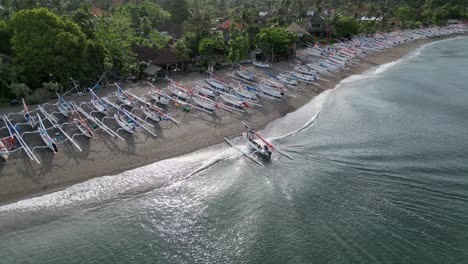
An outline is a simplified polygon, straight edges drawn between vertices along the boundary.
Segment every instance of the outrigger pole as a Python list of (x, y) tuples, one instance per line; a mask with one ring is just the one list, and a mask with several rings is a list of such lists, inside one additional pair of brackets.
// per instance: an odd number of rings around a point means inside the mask
[(273, 150), (276, 150), (277, 152), (290, 159), (293, 160), (293, 158), (288, 154), (282, 150), (278, 147), (269, 142), (265, 139), (258, 133), (253, 129), (249, 127), (246, 123), (242, 122), (247, 129), (251, 129), (254, 134), (270, 148)]
[(224, 141), (231, 147), (235, 149), (239, 152), (244, 156), (246, 157), (257, 164), (257, 165), (264, 166), (264, 165), (257, 160), (252, 157), (247, 153), (233, 144), (230, 140), (225, 137), (224, 136)]
[[(151, 108), (172, 121), (177, 124), (179, 124), (179, 121), (176, 120), (170, 116), (164, 113), (161, 108), (158, 107), (154, 105), (142, 98), (137, 96), (130, 93), (129, 94), (142, 103), (143, 103), (151, 107)], [(153, 88), (157, 89), (155, 86), (148, 82)], [(162, 94), (160, 95), (162, 96), (166, 96), (168, 95)], [(171, 100), (173, 99), (169, 97), (170, 101)]]
[(157, 135), (146, 127), (138, 122), (137, 120), (139, 120), (145, 124), (151, 127), (155, 127), (154, 126), (140, 118), (132, 113), (131, 113), (108, 100), (108, 98), (102, 98), (102, 100), (119, 111), (121, 111), (134, 121), (135, 123), (147, 132), (152, 135), (156, 137)]
[(19, 133), (13, 125), (8, 119), (6, 115), (3, 115), (3, 119), (7, 126), (9, 132), (12, 137), (16, 137), (21, 146), (25, 151), (25, 152), (30, 159), (35, 161), (39, 164), (41, 164), (40, 162), (29, 147), (25, 142)]
[(125, 141), (125, 139), (123, 138), (115, 132), (108, 127), (102, 122), (98, 119), (92, 116), (85, 111), (80, 107), (74, 103), (72, 102), (71, 101), (72, 106), (80, 113), (84, 115), (85, 117), (93, 122), (101, 128), (112, 137), (117, 137), (122, 140)]
[(52, 125), (52, 126), (60, 131), (81, 153), (82, 151), (82, 150), (80, 146), (64, 131), (58, 123), (59, 122), (55, 119), (46, 111), (40, 106), (38, 106), (39, 109), (45, 117)]

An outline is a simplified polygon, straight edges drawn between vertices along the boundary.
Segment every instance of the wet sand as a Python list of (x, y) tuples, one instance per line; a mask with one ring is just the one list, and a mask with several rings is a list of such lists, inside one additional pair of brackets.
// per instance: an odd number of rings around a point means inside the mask
[[(212, 115), (192, 108), (189, 113), (183, 112), (181, 108), (169, 107), (168, 112), (181, 123), (177, 125), (169, 121), (154, 123), (157, 137), (153, 137), (142, 131), (133, 136), (125, 132), (120, 133), (127, 141), (118, 140), (100, 132), (96, 141), (89, 140), (81, 136), (75, 137), (84, 152), (79, 152), (69, 143), (59, 144), (59, 153), (53, 154), (49, 149), (42, 149), (35, 151), (42, 164), (38, 164), (27, 159), (23, 153), (14, 154), (9, 162), (0, 162), (0, 205), (58, 190), (77, 183), (96, 177), (108, 175), (115, 175), (127, 170), (153, 163), (157, 161), (190, 153), (222, 142), (224, 136), (238, 136), (244, 128), (240, 121), (245, 121), (260, 129), (272, 121), (281, 117), (299, 108), (308, 102), (315, 96), (325, 90), (334, 88), (340, 81), (349, 76), (362, 73), (371, 68), (389, 62), (397, 60), (412, 50), (435, 39), (419, 40), (361, 58), (359, 64), (332, 77), (326, 76), (327, 82), (322, 81), (317, 85), (307, 85), (301, 84), (302, 92), (292, 92), (296, 97), (287, 99), (280, 102), (269, 99), (261, 99), (259, 103), (264, 106), (247, 108), (245, 113), (218, 111)], [(191, 73), (174, 76), (174, 80), (192, 88), (195, 79), (208, 78), (208, 74)], [(140, 95), (147, 91), (149, 86), (143, 83), (124, 83), (120, 85), (135, 94)], [(275, 63), (273, 68), (292, 69), (291, 61)], [(69, 97), (66, 99), (77, 102), (89, 100), (89, 95), (75, 97)], [(229, 68), (215, 73), (225, 79), (230, 78), (227, 74), (232, 72)], [(26, 141), (40, 144), (39, 135), (29, 135)], [(115, 87), (109, 87), (99, 92), (101, 96), (115, 92)], [(110, 119), (104, 122), (112, 128), (117, 128), (117, 124)], [(1, 112), (19, 111), (19, 108), (1, 109)], [(262, 72), (250, 65), (248, 68), (259, 73)], [(168, 83), (161, 83), (157, 88), (162, 88)], [(36, 108), (30, 105), (30, 110)], [(21, 120), (19, 116), (14, 120)]]

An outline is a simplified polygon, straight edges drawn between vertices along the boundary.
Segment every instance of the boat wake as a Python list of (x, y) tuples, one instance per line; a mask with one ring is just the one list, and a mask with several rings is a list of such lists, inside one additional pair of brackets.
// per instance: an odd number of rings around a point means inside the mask
[[(222, 143), (187, 155), (158, 162), (113, 176), (107, 176), (96, 178), (71, 186), (66, 189), (45, 195), (24, 200), (0, 207), (0, 216), (14, 213), (31, 212), (42, 210), (61, 210), (78, 206), (91, 206), (104, 203), (130, 194), (141, 194), (159, 188), (163, 188), (184, 181), (228, 160), (239, 159), (242, 155)], [(296, 111), (288, 114), (284, 117), (269, 124), (261, 133), (267, 140), (279, 140), (295, 136), (309, 129), (315, 125), (327, 100), (332, 93), (338, 89), (381, 74), (402, 61), (412, 56), (376, 67), (359, 75), (353, 75), (341, 81), (334, 89), (328, 90), (315, 97), (308, 103)]]

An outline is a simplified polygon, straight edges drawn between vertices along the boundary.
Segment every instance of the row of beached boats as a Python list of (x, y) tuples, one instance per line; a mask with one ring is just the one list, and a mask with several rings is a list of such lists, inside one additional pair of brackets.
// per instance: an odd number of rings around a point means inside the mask
[[(336, 72), (346, 71), (366, 55), (418, 39), (462, 33), (464, 29), (458, 28), (437, 27), (377, 34), (372, 37), (355, 36), (351, 39), (327, 46), (311, 45), (297, 53), (298, 59), (290, 71), (274, 69), (272, 64), (258, 61), (252, 62), (255, 67), (262, 70), (263, 75), (241, 66), (231, 74), (229, 82), (210, 72), (210, 76), (203, 80), (195, 80), (195, 84), (190, 88), (168, 78), (169, 84), (164, 88), (158, 88), (148, 82), (150, 89), (143, 96), (138, 96), (124, 89), (115, 82), (116, 94), (104, 97), (100, 97), (90, 88), (91, 100), (78, 104), (72, 101), (66, 101), (63, 96), (58, 95), (57, 103), (40, 105), (35, 110), (29, 110), (23, 99), (23, 112), (0, 116), (5, 126), (0, 128), (8, 130), (8, 135), (0, 140), (0, 157), (7, 161), (14, 152), (23, 150), (30, 159), (40, 163), (34, 153), (35, 149), (46, 148), (56, 153), (60, 143), (69, 142), (78, 150), (82, 151), (75, 137), (80, 136), (96, 140), (96, 132), (101, 131), (110, 136), (126, 141), (121, 135), (121, 130), (132, 135), (141, 130), (150, 135), (156, 137), (153, 122), (169, 121), (178, 124), (179, 122), (166, 112), (168, 106), (173, 104), (185, 108), (193, 108), (214, 115), (217, 111), (244, 112), (249, 107), (261, 107), (260, 101), (262, 98), (280, 101), (288, 97), (295, 97), (294, 93), (301, 90), (299, 83), (316, 84), (320, 81), (327, 81), (326, 76), (333, 76)], [(277, 152), (291, 159), (291, 157), (263, 137), (245, 123), (246, 129), (243, 137), (251, 149), (265, 160), (270, 160), (272, 152)], [(28, 134), (38, 134), (43, 142), (41, 145), (30, 147), (24, 137)], [(252, 154), (236, 147), (229, 138), (225, 138), (226, 143), (234, 147), (244, 155), (253, 160)], [(10, 116), (23, 115), (25, 122), (14, 124)], [(80, 132), (70, 135), (64, 130), (65, 126), (73, 126)], [(114, 120), (117, 127), (112, 128), (107, 120)], [(65, 122), (55, 116), (56, 112), (65, 117)], [(49, 106), (56, 107), (56, 111), (51, 111)], [(22, 132), (24, 127), (30, 127), (28, 131)], [(56, 131), (54, 136), (50, 131)]]

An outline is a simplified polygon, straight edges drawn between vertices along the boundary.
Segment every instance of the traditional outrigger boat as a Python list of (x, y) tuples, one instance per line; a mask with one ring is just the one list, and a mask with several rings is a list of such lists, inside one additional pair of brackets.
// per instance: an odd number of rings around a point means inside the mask
[(156, 122), (159, 122), (163, 120), (163, 119), (160, 113), (151, 108), (146, 105), (144, 106), (141, 107), (141, 108), (146, 117), (151, 119), (152, 120)]
[(148, 91), (147, 95), (156, 103), (158, 103), (164, 105), (168, 105), (170, 101), (170, 98), (168, 98), (168, 95), (159, 90), (154, 90)]
[(6, 161), (8, 161), (9, 157), (9, 151), (5, 145), (3, 141), (4, 140), (0, 140), (0, 157), (1, 157)]
[(94, 133), (92, 129), (91, 129), (83, 118), (76, 112), (76, 116), (79, 117), (74, 119), (76, 125), (82, 134), (87, 137), (95, 139)]
[(167, 88), (171, 93), (179, 98), (186, 100), (188, 100), (190, 97), (191, 96), (189, 92), (175, 85), (169, 85)]
[(94, 109), (99, 112), (105, 115), (109, 114), (109, 110), (105, 102), (94, 93), (95, 92), (91, 90), (92, 99), (91, 100), (91, 104)]
[(32, 129), (36, 129), (38, 125), (38, 122), (35, 117), (31, 115), (27, 106), (24, 99), (22, 99), (24, 111), (23, 109), (23, 115), (26, 121), (31, 127)]
[(117, 87), (117, 94), (116, 94), (118, 99), (125, 105), (126, 105), (130, 107), (135, 107), (136, 105), (135, 106), (134, 98), (126, 92), (120, 87), (115, 83), (115, 84)]
[(228, 89), (226, 84), (216, 79), (212, 78), (208, 78), (204, 80), (208, 83), (208, 84), (216, 89), (216, 90), (227, 91)]
[(211, 100), (208, 100), (208, 98), (201, 96), (196, 95), (198, 96), (192, 96), (192, 100), (201, 107), (208, 110), (213, 111), (218, 107), (217, 103)]
[(244, 79), (250, 81), (254, 81), (254, 76), (250, 71), (242, 69), (236, 71), (239, 76)]
[(265, 62), (259, 62), (261, 61), (254, 60), (253, 62), (252, 60), (252, 64), (257, 67), (262, 68), (270, 68), (271, 66), (272, 65)]
[(50, 136), (47, 132), (47, 131), (39, 115), (39, 114), (37, 115), (39, 122), (38, 133), (39, 133), (43, 141), (49, 149), (56, 153), (59, 151), (55, 142)]
[(66, 117), (70, 117), (73, 113), (74, 111), (71, 105), (66, 101), (65, 101), (63, 97), (57, 94), (58, 98), (58, 108), (60, 113)]
[(136, 127), (135, 123), (124, 114), (121, 114), (119, 110), (117, 114), (114, 114), (114, 117), (119, 126), (127, 132), (131, 134), (134, 134), (136, 131)]
[(194, 86), (193, 89), (194, 90), (200, 93), (210, 97), (214, 98), (216, 95), (215, 91), (214, 91), (210, 88), (198, 84)]

